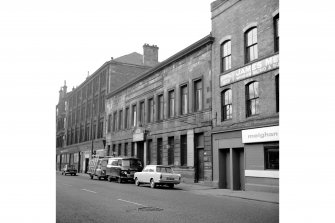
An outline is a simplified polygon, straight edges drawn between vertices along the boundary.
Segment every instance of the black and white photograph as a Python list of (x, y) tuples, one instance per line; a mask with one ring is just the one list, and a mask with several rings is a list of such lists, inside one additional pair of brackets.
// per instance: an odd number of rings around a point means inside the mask
[[(286, 68), (280, 73), (280, 61), (293, 60), (299, 55), (287, 54), (279, 55), (290, 36), (284, 31), (291, 26), (279, 22), (279, 0), (250, 0), (116, 1), (112, 0), (90, 1), (10, 1), (1, 7), (1, 59), (4, 63), (2, 79), (4, 102), (1, 124), (7, 141), (3, 146), (3, 156), (10, 164), (3, 164), (3, 178), (4, 203), (10, 212), (4, 211), (2, 222), (112, 223), (253, 223), (308, 222), (302, 219), (317, 221), (318, 217), (311, 217), (309, 202), (326, 212), (329, 203), (319, 201), (320, 197), (303, 191), (306, 184), (315, 189), (324, 190), (317, 184), (323, 180), (334, 180), (334, 169), (326, 168), (322, 176), (306, 169), (312, 167), (311, 152), (305, 156), (302, 145), (296, 146), (301, 139), (290, 132), (297, 129), (290, 125), (300, 121), (307, 122), (307, 117), (299, 117), (299, 110), (291, 110), (295, 117), (287, 119), (288, 107), (295, 103), (298, 94), (306, 95), (314, 93), (302, 93), (301, 80), (287, 78), (297, 72)], [(315, 108), (315, 112), (324, 119), (329, 108)], [(304, 197), (301, 201), (309, 208), (295, 204), (299, 192)], [(315, 148), (316, 157), (321, 158), (321, 148)], [(291, 219), (289, 211), (301, 216)], [(330, 197), (335, 194), (332, 189), (327, 188)], [(307, 179), (297, 179), (304, 174), (309, 175)], [(287, 159), (295, 159), (293, 168), (290, 163)], [(303, 210), (294, 211), (295, 205)], [(309, 107), (317, 102), (310, 101)], [(283, 11), (291, 9), (283, 6)], [(285, 37), (279, 38), (283, 31)], [(306, 127), (300, 126), (302, 132)], [(309, 143), (307, 135), (304, 140)]]

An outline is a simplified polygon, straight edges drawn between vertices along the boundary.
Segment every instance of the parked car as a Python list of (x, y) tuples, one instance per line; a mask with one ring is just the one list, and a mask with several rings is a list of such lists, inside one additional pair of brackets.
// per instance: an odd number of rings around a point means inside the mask
[(135, 173), (140, 171), (143, 169), (141, 161), (137, 158), (129, 157), (113, 157), (115, 158), (110, 158), (108, 159), (108, 163), (106, 169), (106, 174), (109, 182), (113, 181), (111, 180), (113, 179), (117, 180), (117, 182), (121, 183), (124, 181), (133, 181), (134, 179), (134, 175)]
[(76, 175), (77, 173), (77, 171), (74, 165), (69, 165), (67, 164), (62, 168), (61, 173), (63, 175), (68, 175), (66, 174)]
[(108, 177), (107, 173), (106, 175), (107, 165), (109, 157), (94, 157), (90, 160), (89, 165), (89, 167), (87, 173), (90, 177), (92, 180), (95, 175), (99, 180), (104, 179), (106, 180)]
[(143, 170), (142, 172), (138, 172), (134, 174), (135, 185), (139, 186), (142, 184), (150, 184), (150, 188), (154, 188), (158, 185), (166, 185), (172, 188), (177, 184), (181, 183), (181, 175), (179, 174), (174, 173), (173, 169), (169, 166), (159, 165), (147, 165)]

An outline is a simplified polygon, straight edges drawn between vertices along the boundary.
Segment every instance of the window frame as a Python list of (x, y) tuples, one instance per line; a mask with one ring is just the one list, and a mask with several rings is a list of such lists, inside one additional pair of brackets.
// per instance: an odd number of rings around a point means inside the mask
[[(164, 95), (165, 94), (161, 93), (157, 95), (157, 121), (159, 122), (164, 120)], [(161, 99), (163, 100), (160, 100)]]
[(118, 113), (118, 117), (119, 115), (118, 120), (118, 130), (122, 130), (123, 128), (123, 109), (120, 109)]
[[(280, 158), (279, 149), (279, 145), (274, 145), (268, 146), (270, 145), (264, 145), (264, 169), (267, 170), (278, 170), (279, 172), (280, 166)], [(274, 153), (278, 153), (278, 169), (277, 167), (273, 167), (269, 166), (271, 165), (269, 154), (269, 152)]]
[(117, 111), (114, 111), (113, 114), (113, 124), (112, 131), (115, 132), (117, 131)]
[(279, 52), (279, 14), (277, 14), (277, 15), (273, 17), (273, 21), (274, 33), (274, 53)]
[[(221, 122), (225, 121), (233, 119), (232, 118), (232, 89), (230, 88), (226, 88), (228, 89), (224, 89), (221, 93)], [(230, 92), (230, 104), (228, 99), (228, 104), (226, 104), (226, 96), (225, 98), (227, 92)], [(230, 113), (228, 117), (226, 110), (227, 111), (226, 107), (229, 107)], [(229, 98), (229, 95), (228, 96)]]
[(137, 123), (137, 103), (133, 103), (135, 104), (132, 104), (131, 109), (132, 107), (131, 112), (131, 123), (132, 127), (136, 127)]
[[(172, 118), (176, 116), (176, 92), (174, 88), (169, 90), (168, 91), (168, 118)], [(173, 109), (171, 109), (171, 101), (173, 101)], [(171, 97), (171, 93), (173, 93), (173, 98)], [(174, 100), (171, 100), (172, 99)], [(171, 114), (172, 113), (174, 114)]]
[[(259, 58), (258, 55), (258, 30), (257, 26), (254, 26), (250, 28), (244, 33), (245, 51), (245, 62), (246, 64), (255, 60)], [(249, 45), (248, 38), (248, 34), (254, 31), (255, 30), (256, 32), (256, 42), (254, 42)], [(255, 58), (251, 59), (250, 56), (249, 51), (250, 53), (250, 49), (256, 49), (257, 53), (257, 56)], [(255, 57), (255, 54), (254, 55)]]
[[(180, 85), (180, 111), (180, 115), (184, 115), (188, 114), (189, 110), (189, 84), (187, 83), (183, 83), (185, 84)], [(183, 92), (183, 88), (186, 88), (186, 100), (187, 100), (185, 104), (186, 108), (186, 112), (184, 113), (183, 104), (184, 106), (183, 100), (183, 96), (184, 96)]]
[[(155, 110), (154, 105), (154, 98), (153, 96), (149, 98), (148, 99), (147, 105), (148, 103), (147, 110), (148, 110), (147, 117), (147, 122), (149, 123), (153, 123), (154, 121), (154, 113), (155, 115), (154, 110)], [(150, 102), (152, 102), (152, 106), (150, 104)], [(152, 108), (152, 112), (151, 114), (151, 109)]]
[[(145, 124), (145, 100), (143, 100), (139, 102), (139, 120), (138, 120), (141, 125)], [(143, 108), (140, 107), (143, 106)]]
[(130, 111), (130, 107), (128, 106), (125, 107), (124, 123), (124, 129), (128, 129), (129, 127), (130, 122), (129, 121)]
[[(198, 78), (193, 80), (193, 111), (195, 112), (199, 112), (203, 110), (203, 93), (204, 83), (202, 78)], [(201, 86), (200, 91), (201, 91), (199, 96), (197, 93), (198, 89), (197, 88), (199, 81)], [(200, 100), (200, 104), (198, 100), (198, 98)]]
[[(259, 90), (259, 82), (257, 81), (252, 81), (245, 85), (245, 87), (246, 111), (246, 117), (249, 117), (257, 115), (260, 113), (259, 108), (259, 97), (260, 99)], [(257, 97), (250, 98), (249, 91), (250, 86), (256, 84), (257, 82)], [(254, 100), (255, 102), (255, 113), (252, 112), (252, 107), (251, 109), (252, 103)], [(256, 95), (256, 93), (253, 94)], [(255, 93), (255, 90), (254, 91)]]
[[(232, 60), (231, 51), (231, 39), (229, 39), (225, 41), (220, 45), (220, 55), (221, 69), (221, 73), (222, 73), (231, 69), (232, 65), (231, 67), (231, 58)], [(229, 47), (230, 54), (225, 55), (224, 52), (224, 48), (226, 44), (230, 43), (228, 44), (230, 44), (230, 49)], [(229, 60), (230, 67), (228, 68), (227, 69), (225, 65), (226, 59)]]

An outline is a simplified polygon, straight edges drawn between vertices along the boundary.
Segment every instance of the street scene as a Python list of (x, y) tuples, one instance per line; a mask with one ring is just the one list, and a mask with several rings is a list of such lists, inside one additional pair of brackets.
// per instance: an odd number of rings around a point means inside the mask
[(279, 0), (217, 0), (210, 3), (211, 27), (200, 39), (182, 48), (162, 61), (159, 60), (159, 46), (152, 43), (143, 43), (141, 53), (134, 52), (110, 58), (79, 83), (68, 83), (65, 79), (59, 90), (59, 97), (56, 106), (56, 178), (57, 222), (279, 222), (279, 82)]
[(57, 201), (57, 222), (138, 222), (212, 222), (241, 222), (245, 223), (249, 222), (266, 223), (279, 222), (279, 207), (278, 200), (271, 197), (262, 197), (263, 200), (255, 200), (251, 198), (232, 197), (232, 194), (223, 194), (212, 188), (201, 186), (195, 186), (184, 184), (179, 185), (172, 189), (165, 187), (160, 187), (152, 189), (149, 184), (138, 187), (133, 183), (124, 183), (120, 184), (115, 181), (110, 182), (94, 178), (92, 181), (87, 174), (81, 174), (77, 176), (64, 176), (57, 172), (56, 179)]

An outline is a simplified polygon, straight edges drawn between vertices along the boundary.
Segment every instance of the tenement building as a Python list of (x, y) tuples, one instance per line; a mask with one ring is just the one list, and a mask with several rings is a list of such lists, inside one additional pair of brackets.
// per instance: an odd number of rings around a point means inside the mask
[(278, 0), (218, 0), (211, 3), (212, 21), (212, 34), (215, 39), (212, 50), (212, 69), (213, 73), (212, 82), (213, 91), (212, 104), (213, 127), (212, 132), (213, 158), (213, 184), (220, 188), (229, 188), (235, 190), (248, 190), (274, 192), (279, 191), (279, 63), (279, 5)]
[(58, 170), (66, 164), (72, 164), (76, 166), (80, 172), (86, 172), (88, 167), (89, 160), (93, 154), (100, 155), (104, 155), (105, 147), (106, 143), (104, 131), (105, 127), (105, 99), (106, 95), (131, 79), (158, 64), (158, 46), (143, 45), (144, 55), (135, 52), (106, 62), (96, 71), (77, 87), (68, 92), (66, 86), (61, 88), (59, 98), (59, 102), (56, 108), (57, 116), (56, 130), (57, 130), (56, 152), (57, 168)]
[(208, 35), (162, 62), (156, 66), (108, 94), (106, 98), (106, 115), (107, 121), (106, 136), (107, 154), (113, 156), (136, 156), (145, 164), (160, 164), (173, 166), (175, 171), (182, 174), (184, 182), (212, 182), (212, 152), (210, 131), (211, 127), (211, 85), (212, 81), (211, 72), (211, 45), (214, 39)]

